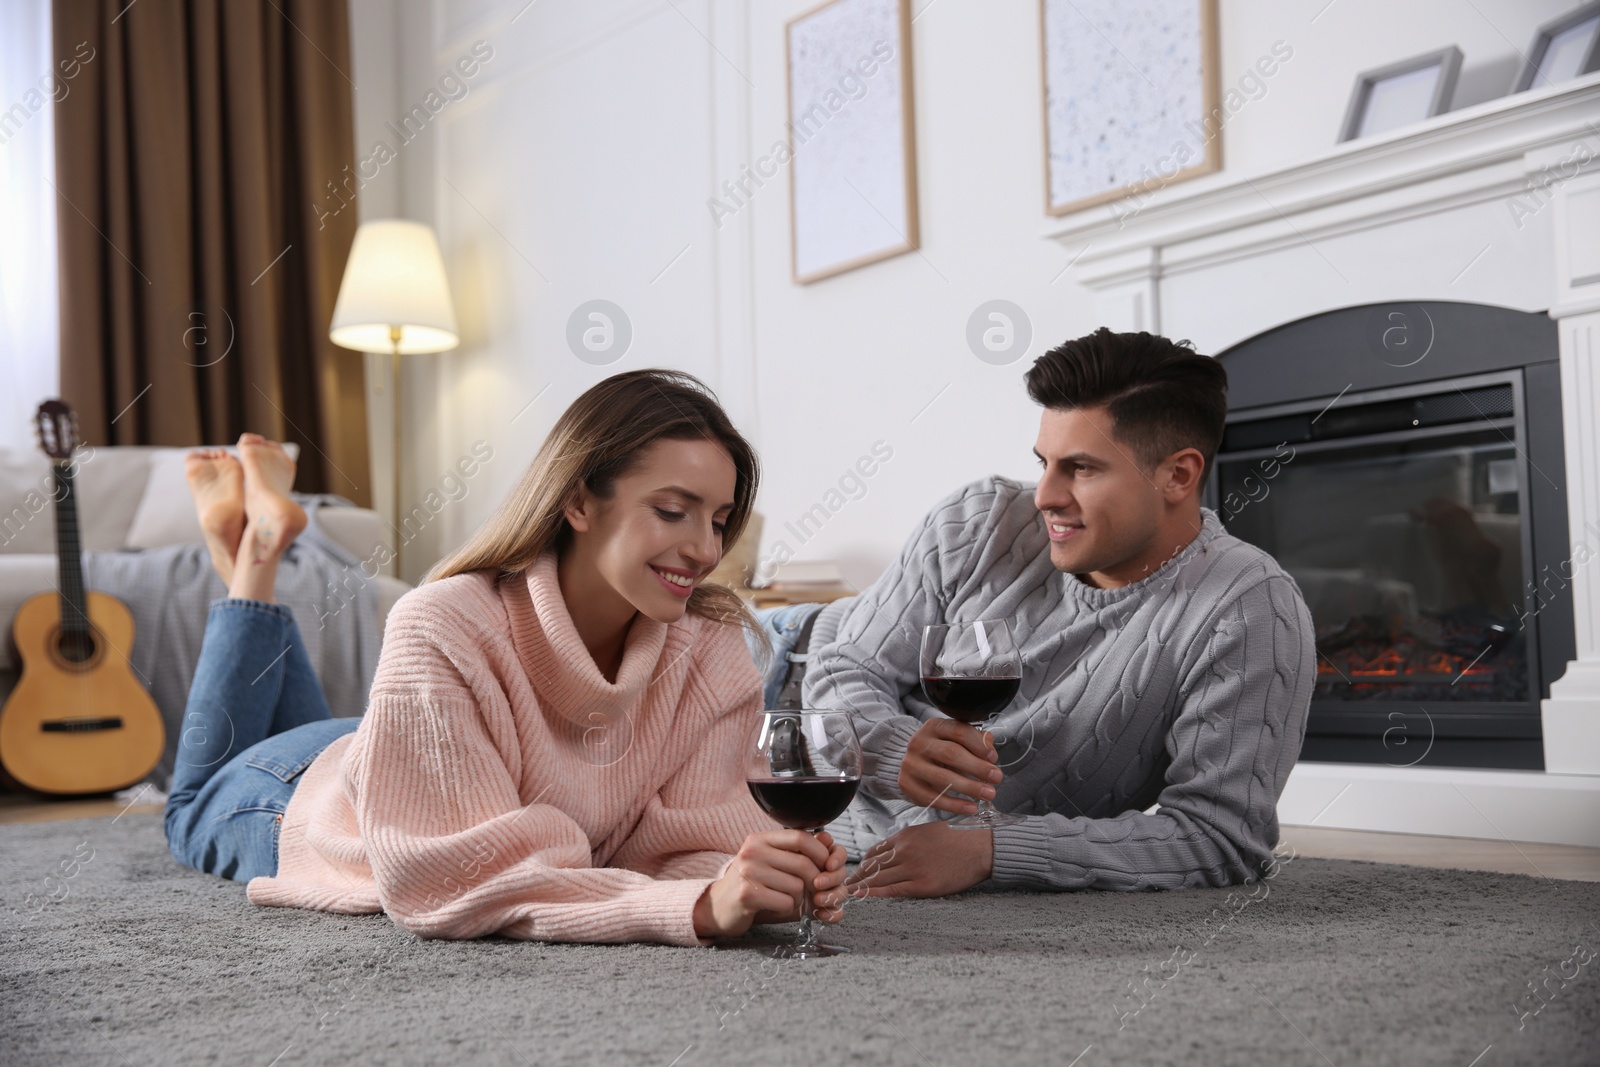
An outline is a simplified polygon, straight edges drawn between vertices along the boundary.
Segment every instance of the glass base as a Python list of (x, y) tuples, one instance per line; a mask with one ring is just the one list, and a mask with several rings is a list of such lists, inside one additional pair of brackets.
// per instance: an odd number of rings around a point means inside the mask
[(847, 954), (853, 951), (848, 947), (818, 943), (806, 945), (780, 945), (770, 954), (773, 959), (805, 959), (824, 958)]
[(999, 827), (1015, 825), (1024, 821), (1024, 816), (996, 811), (981, 811), (976, 814), (958, 816), (948, 821), (947, 825), (955, 829), (993, 829)]

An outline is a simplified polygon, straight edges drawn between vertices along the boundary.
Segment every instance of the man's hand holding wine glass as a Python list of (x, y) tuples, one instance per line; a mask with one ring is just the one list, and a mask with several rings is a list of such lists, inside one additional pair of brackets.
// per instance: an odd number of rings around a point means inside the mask
[(992, 800), (1004, 773), (995, 765), (998, 758), (991, 735), (965, 723), (942, 718), (925, 722), (911, 738), (902, 761), (898, 780), (901, 791), (908, 800), (924, 807), (964, 815), (974, 815), (978, 810), (975, 799)]
[(913, 735), (901, 763), (898, 781), (905, 798), (926, 808), (953, 813), (957, 818), (907, 827), (869, 849), (848, 885), (853, 895), (931, 897), (963, 891), (989, 878), (993, 869), (993, 828), (1014, 824), (1018, 817), (993, 810), (991, 802), (1003, 777), (992, 735), (976, 727), (990, 723), (1018, 694), (1022, 668), (1009, 620), (976, 620), (971, 622), (934, 624), (925, 627), (920, 654), (922, 685), (928, 700), (949, 718), (926, 721)]
[[(998, 767), (992, 736), (975, 728), (991, 723), (1017, 696), (1021, 681), (1021, 664), (1010, 620), (974, 620), (965, 622), (930, 624), (924, 630), (920, 653), (922, 687), (927, 700), (949, 718), (941, 726), (932, 721), (919, 728), (906, 754), (912, 770), (908, 776), (904, 760), (899, 780), (903, 793), (914, 802), (957, 813), (950, 828), (984, 830), (1017, 824), (1021, 817), (995, 810), (991, 801), (1003, 776)], [(976, 806), (950, 796), (944, 791), (976, 798)]]

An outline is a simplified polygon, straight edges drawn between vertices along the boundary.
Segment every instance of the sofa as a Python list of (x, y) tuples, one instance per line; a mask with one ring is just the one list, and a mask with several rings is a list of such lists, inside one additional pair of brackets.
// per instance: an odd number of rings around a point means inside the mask
[[(184, 458), (190, 448), (130, 447), (81, 448), (76, 457), (75, 487), (81, 546), (87, 551), (148, 549), (203, 540), (184, 476)], [(0, 622), (6, 633), (0, 644), (0, 700), (15, 686), (18, 667), (9, 636), (17, 609), (28, 598), (55, 588), (58, 562), (51, 463), (42, 453), (0, 449)], [(376, 512), (359, 507), (322, 508), (318, 518), (326, 535), (360, 559), (372, 559), (383, 539), (384, 523)], [(379, 633), (391, 607), (410, 587), (401, 580), (380, 574), (377, 579)]]

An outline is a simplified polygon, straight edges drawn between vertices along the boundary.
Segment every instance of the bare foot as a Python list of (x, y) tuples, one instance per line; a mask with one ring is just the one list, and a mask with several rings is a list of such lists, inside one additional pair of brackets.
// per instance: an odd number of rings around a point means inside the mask
[(280, 444), (256, 434), (246, 433), (240, 437), (238, 445), (244, 480), (244, 511), (247, 518), (238, 563), (242, 563), (248, 558), (254, 564), (274, 563), (288, 545), (305, 529), (307, 518), (304, 509), (289, 497), (295, 474), (295, 464)]
[(243, 468), (237, 458), (222, 450), (199, 450), (188, 454), (185, 461), (186, 478), (194, 499), (201, 526), (214, 567), (225, 583), (231, 582), (234, 563), (246, 523)]

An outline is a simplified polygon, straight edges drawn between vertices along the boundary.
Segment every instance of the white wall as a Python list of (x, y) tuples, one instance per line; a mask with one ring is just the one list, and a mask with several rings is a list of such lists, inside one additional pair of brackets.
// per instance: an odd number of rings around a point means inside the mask
[[(1025, 308), (1035, 333), (1030, 355), (1096, 327), (1091, 296), (1062, 273), (1072, 255), (1044, 238), (1037, 0), (920, 0), (912, 41), (922, 249), (805, 287), (790, 282), (787, 176), (779, 176), (718, 229), (705, 201), (784, 132), (784, 24), (814, 0), (541, 0), (537, 1), (353, 0), (359, 155), (376, 139), (480, 39), (494, 52), (461, 100), (448, 103), (364, 192), (363, 216), (399, 213), (438, 225), (465, 339), (457, 353), (409, 363), (405, 502), (421, 501), (477, 439), (488, 442), (496, 456), (407, 548), (408, 577), (465, 537), (513, 484), (561, 408), (587, 386), (620, 369), (664, 364), (698, 373), (714, 386), (764, 455), (765, 552), (784, 537), (800, 558), (838, 558), (858, 585), (876, 576), (929, 505), (960, 483), (991, 472), (1029, 478), (1036, 414), (1019, 381), (1030, 359), (999, 368), (979, 362), (965, 347), (966, 320), (978, 303), (1001, 297)], [(1331, 146), (1356, 72), (1454, 42), (1465, 52), (1458, 106), (1503, 94), (1538, 24), (1573, 6), (1562, 0), (1412, 0), (1404, 5), (1376, 0), (1222, 0), (1221, 77), (1226, 90), (1280, 39), (1295, 52), (1226, 128), (1220, 181), (1305, 160)], [(568, 315), (594, 297), (620, 304), (635, 330), (630, 350), (608, 367), (580, 362), (564, 340)], [(805, 546), (783, 528), (809, 510), (879, 440), (894, 456)], [(1308, 270), (1308, 287), (1328, 283)]]
[[(50, 4), (40, 0), (0, 5), (0, 174), (0, 315), (0, 448), (31, 456), (38, 447), (35, 432), (37, 405), (59, 393), (59, 325), (58, 321), (54, 117), (52, 98), (64, 99), (75, 88), (70, 77), (82, 68), (73, 57), (54, 55)], [(4, 501), (6, 513), (22, 501)]]

